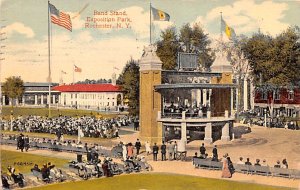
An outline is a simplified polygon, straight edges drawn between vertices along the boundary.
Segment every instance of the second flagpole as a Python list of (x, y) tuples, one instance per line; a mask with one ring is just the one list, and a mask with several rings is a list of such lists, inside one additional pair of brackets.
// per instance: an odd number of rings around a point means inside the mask
[(48, 81), (49, 92), (48, 96), (49, 94), (48, 105), (48, 116), (50, 119), (51, 115), (51, 67), (50, 65), (51, 61), (50, 56), (51, 58), (50, 45), (50, 15), (49, 6), (50, 2), (48, 0), (48, 11), (47, 9), (48, 13)]

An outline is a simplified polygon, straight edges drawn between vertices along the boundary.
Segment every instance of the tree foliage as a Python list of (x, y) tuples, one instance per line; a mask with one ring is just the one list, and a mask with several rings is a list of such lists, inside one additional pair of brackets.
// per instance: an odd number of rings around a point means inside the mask
[(19, 77), (11, 76), (13, 77), (9, 77), (5, 79), (7, 80), (3, 83), (3, 93), (12, 100), (20, 98), (23, 95), (24, 91), (24, 84), (23, 80)]
[(248, 60), (252, 71), (252, 75), (256, 86), (263, 84), (267, 84), (278, 87), (283, 86), (294, 86), (299, 85), (300, 77), (300, 37), (299, 33), (296, 28), (289, 27), (287, 30), (275, 37), (268, 35), (260, 33), (253, 35), (246, 44), (243, 49)]
[(167, 70), (171, 70), (175, 68), (176, 67), (177, 53), (179, 46), (178, 39), (177, 41), (176, 29), (173, 27), (169, 27), (171, 28), (168, 28), (164, 31), (162, 31), (161, 36), (162, 40), (157, 42), (157, 49), (156, 53), (163, 63), (162, 66), (163, 69)]
[(91, 79), (86, 79), (83, 81), (79, 81), (75, 83), (79, 84), (101, 84), (110, 83), (113, 81), (110, 79), (104, 79), (102, 78), (97, 80)]
[(124, 96), (126, 100), (126, 97), (129, 101), (128, 104), (129, 108), (128, 112), (132, 115), (138, 115), (139, 111), (139, 67), (136, 61), (131, 58), (127, 63), (124, 68), (117, 81), (117, 84), (121, 86), (121, 87), (124, 92)]
[(162, 31), (161, 36), (161, 40), (157, 42), (157, 54), (163, 63), (162, 67), (165, 69), (172, 70), (176, 68), (177, 62), (176, 64), (177, 56), (178, 52), (195, 53), (199, 56), (199, 65), (203, 70), (208, 70), (212, 64), (214, 59), (214, 54), (210, 46), (211, 42), (208, 37), (208, 34), (205, 34), (202, 28), (197, 24), (192, 27), (188, 24), (184, 24), (180, 29), (179, 35), (176, 34), (176, 28), (174, 27), (168, 28), (164, 31)]

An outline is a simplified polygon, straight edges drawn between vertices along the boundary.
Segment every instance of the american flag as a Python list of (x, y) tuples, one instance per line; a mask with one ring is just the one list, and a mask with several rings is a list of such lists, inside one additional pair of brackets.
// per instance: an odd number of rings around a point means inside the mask
[(70, 15), (62, 12), (63, 11), (60, 11), (53, 5), (49, 3), (49, 9), (51, 17), (51, 22), (58, 25), (63, 27), (69, 30), (70, 31), (72, 31), (72, 25), (70, 17)]
[(82, 72), (82, 69), (78, 67), (75, 65), (74, 66), (74, 71), (77, 72)]

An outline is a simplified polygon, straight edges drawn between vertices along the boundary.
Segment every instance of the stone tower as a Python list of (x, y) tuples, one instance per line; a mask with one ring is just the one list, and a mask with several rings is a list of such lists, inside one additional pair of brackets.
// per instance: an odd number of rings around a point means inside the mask
[(157, 92), (155, 92), (154, 87), (156, 85), (161, 84), (161, 77), (162, 63), (156, 54), (156, 48), (151, 45), (149, 47), (145, 47), (142, 57), (139, 62), (140, 70), (140, 106), (139, 110), (140, 122), (140, 136), (142, 140), (151, 142), (152, 143), (156, 142), (160, 144), (162, 141), (162, 127), (160, 122), (157, 122), (158, 111), (161, 111), (161, 95)]

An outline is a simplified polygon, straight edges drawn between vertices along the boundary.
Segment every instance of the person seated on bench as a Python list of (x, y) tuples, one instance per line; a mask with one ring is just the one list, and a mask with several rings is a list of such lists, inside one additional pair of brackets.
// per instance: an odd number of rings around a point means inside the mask
[(240, 157), (238, 162), (237, 163), (237, 164), (242, 165), (246, 164), (243, 162), (243, 157)]
[(246, 160), (245, 165), (252, 165), (252, 163), (251, 163), (249, 158), (247, 158), (247, 162)]
[(261, 165), (262, 166), (269, 166), (266, 161), (265, 159), (264, 159)]
[(283, 159), (282, 164), (282, 168), (288, 169), (288, 164), (286, 159)]
[(202, 156), (198, 157), (198, 155), (196, 151), (193, 157), (194, 158), (198, 158), (202, 158), (200, 157)]
[(40, 172), (41, 172), (41, 170), (36, 163), (33, 168), (32, 167), (31, 172), (35, 171)]
[(24, 185), (24, 178), (23, 174), (19, 173), (20, 174), (15, 174), (15, 168), (14, 168), (10, 166), (8, 166), (8, 172), (13, 179), (13, 181), (19, 185), (19, 187), (24, 187), (25, 183)]
[(277, 162), (274, 166), (274, 168), (281, 168), (280, 161), (278, 159)]
[(49, 180), (50, 172), (50, 171), (46, 164), (44, 164), (42, 169), (41, 170), (43, 180)]
[(253, 165), (257, 166), (261, 166), (260, 161), (260, 159), (256, 159), (256, 163)]

